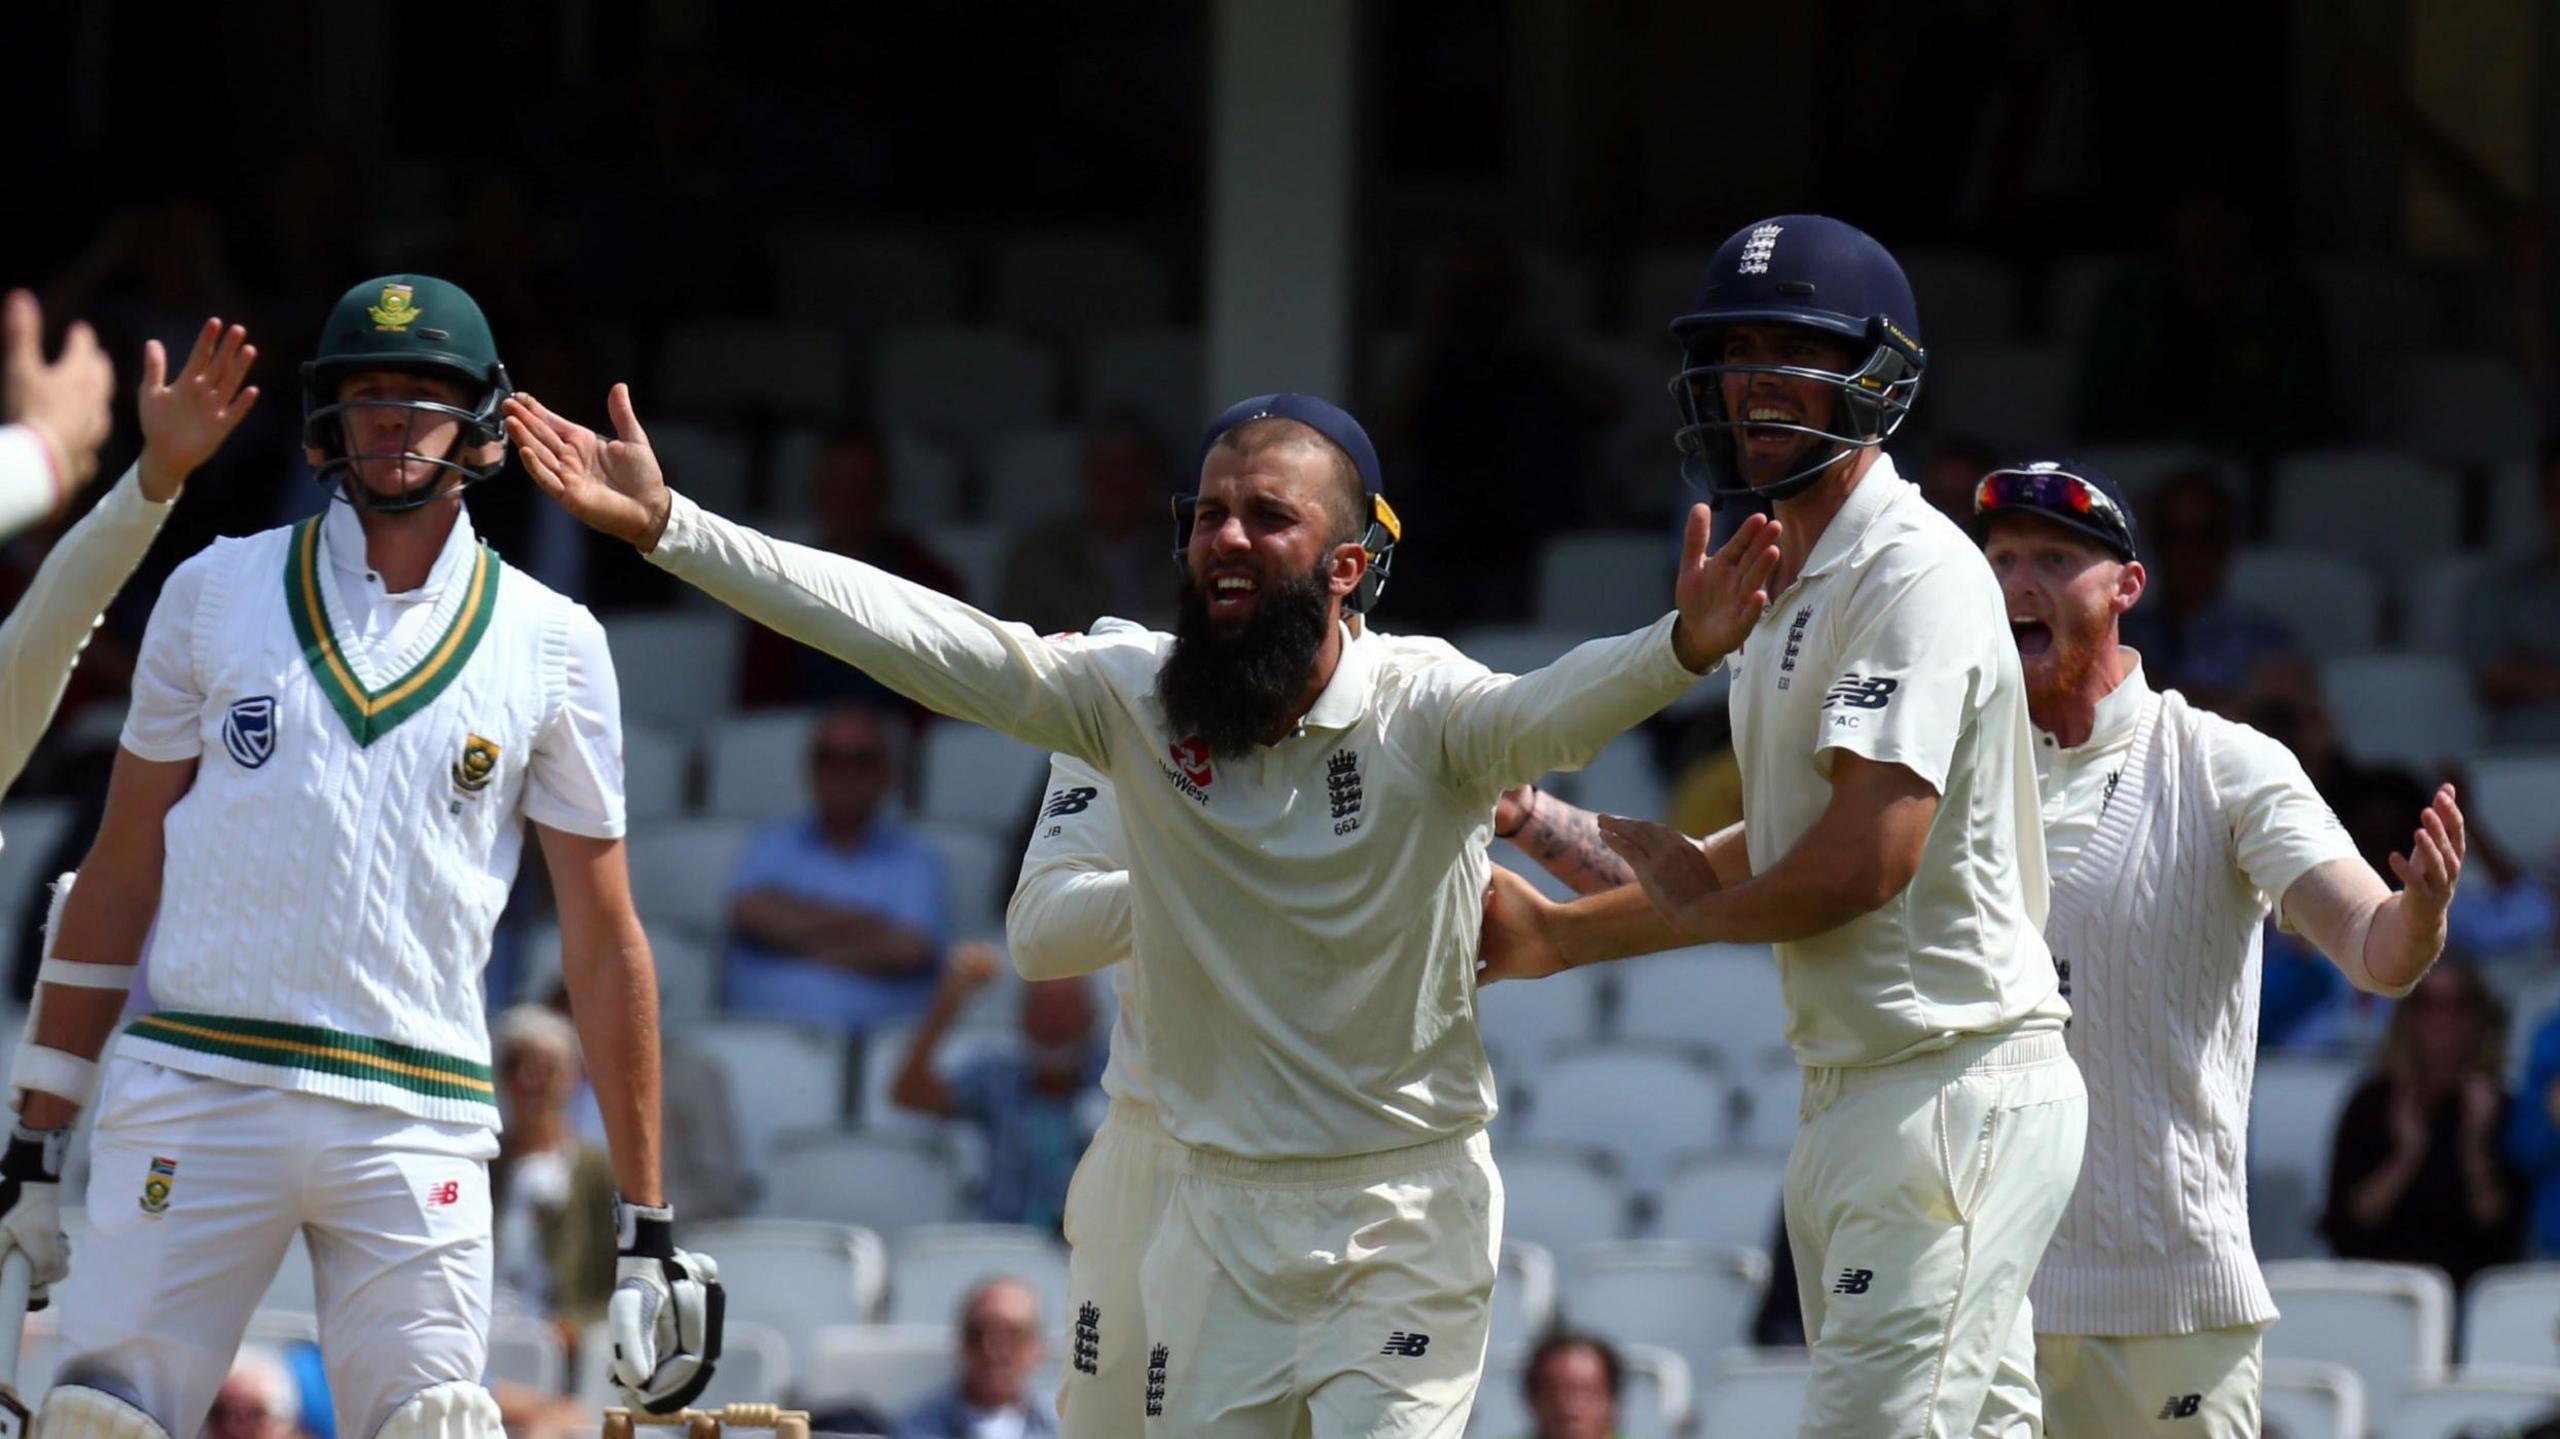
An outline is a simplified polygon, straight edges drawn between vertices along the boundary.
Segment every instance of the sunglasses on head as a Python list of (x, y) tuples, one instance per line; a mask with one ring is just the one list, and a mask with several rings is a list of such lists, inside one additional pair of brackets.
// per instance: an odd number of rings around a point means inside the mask
[(2082, 477), (2057, 470), (2010, 470), (1992, 471), (1977, 486), (1975, 501), (1976, 515), (1987, 516), (2007, 510), (2026, 510), (2095, 522), (2122, 537), (2131, 533), (2125, 514), (2106, 493)]

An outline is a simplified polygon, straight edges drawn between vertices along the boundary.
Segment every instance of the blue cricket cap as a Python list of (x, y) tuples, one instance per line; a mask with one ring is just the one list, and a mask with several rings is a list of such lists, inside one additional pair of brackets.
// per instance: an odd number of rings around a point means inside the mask
[(1383, 492), (1382, 473), (1375, 447), (1361, 424), (1345, 410), (1322, 398), (1300, 393), (1280, 392), (1248, 398), (1229, 407), (1212, 422), (1204, 437), (1194, 468), (1195, 481), (1200, 466), (1225, 434), (1246, 423), (1265, 418), (1282, 418), (1297, 421), (1317, 431), (1349, 455), (1369, 494), (1377, 495)]

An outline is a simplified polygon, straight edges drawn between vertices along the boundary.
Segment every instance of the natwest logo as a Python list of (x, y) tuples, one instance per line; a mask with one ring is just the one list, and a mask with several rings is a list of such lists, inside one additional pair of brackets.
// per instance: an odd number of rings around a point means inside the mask
[(1210, 751), (1203, 740), (1195, 735), (1169, 745), (1170, 753), (1183, 778), (1192, 784), (1205, 788), (1214, 782)]

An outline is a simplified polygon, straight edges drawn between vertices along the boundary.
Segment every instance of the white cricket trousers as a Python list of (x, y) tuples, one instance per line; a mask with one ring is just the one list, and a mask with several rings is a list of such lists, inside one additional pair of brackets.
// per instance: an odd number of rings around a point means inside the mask
[(2053, 1439), (2108, 1439), (2159, 1436), (2163, 1439), (2256, 1439), (2261, 1430), (2264, 1325), (2245, 1325), (2173, 1335), (2117, 1336), (2037, 1335), (2036, 1377), (2044, 1399), (2046, 1433)]
[(94, 1365), (129, 1383), (169, 1435), (195, 1435), (295, 1232), (305, 1234), (313, 1263), (321, 1345), (341, 1439), (370, 1439), (399, 1405), (427, 1386), (483, 1379), (490, 1319), (492, 1210), (486, 1162), (496, 1151), (495, 1134), (483, 1127), (416, 1119), (384, 1107), (191, 1075), (137, 1059), (111, 1059), (91, 1145), (90, 1230), (73, 1252), (70, 1280), (58, 1290), (64, 1368)]
[(2004, 1414), (1985, 1415), (1996, 1373), (2034, 1374), (2029, 1282), (2077, 1180), (2085, 1138), (2087, 1100), (2080, 1075), (2059, 1031), (1970, 1037), (1949, 1048), (1879, 1067), (1806, 1069), (1800, 1133), (1785, 1174), (1785, 1211), (1813, 1367), (1799, 1439), (1957, 1439), (1981, 1431), (2005, 1439), (2042, 1433), (2034, 1394), (2008, 1395)]
[(1144, 1398), (1147, 1439), (1460, 1439), (1472, 1406), (1487, 1344), (1502, 1222), (1502, 1189), (1485, 1136), (1480, 1132), (1372, 1155), (1302, 1162), (1241, 1160), (1191, 1149), (1142, 1264), (1141, 1283), (1150, 1341)]
[(1184, 1148), (1163, 1131), (1151, 1105), (1117, 1098), (1076, 1168), (1065, 1205), (1064, 1228), (1070, 1251), (1066, 1354), (1068, 1358), (1058, 1397), (1061, 1439), (1129, 1439), (1143, 1430), (1148, 1342), (1140, 1290), (1140, 1266), (1183, 1166)]

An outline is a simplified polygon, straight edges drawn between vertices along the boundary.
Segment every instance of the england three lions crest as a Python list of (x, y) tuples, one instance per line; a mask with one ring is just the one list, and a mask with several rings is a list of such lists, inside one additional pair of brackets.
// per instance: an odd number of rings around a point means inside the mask
[(463, 795), (476, 796), (488, 787), (495, 775), (502, 747), (474, 733), (466, 738), (461, 756), (452, 766), (451, 777), (456, 790)]
[(222, 727), (222, 737), (225, 750), (232, 760), (247, 770), (262, 767), (274, 754), (277, 737), (277, 702), (273, 696), (261, 695), (236, 700), (228, 709)]

